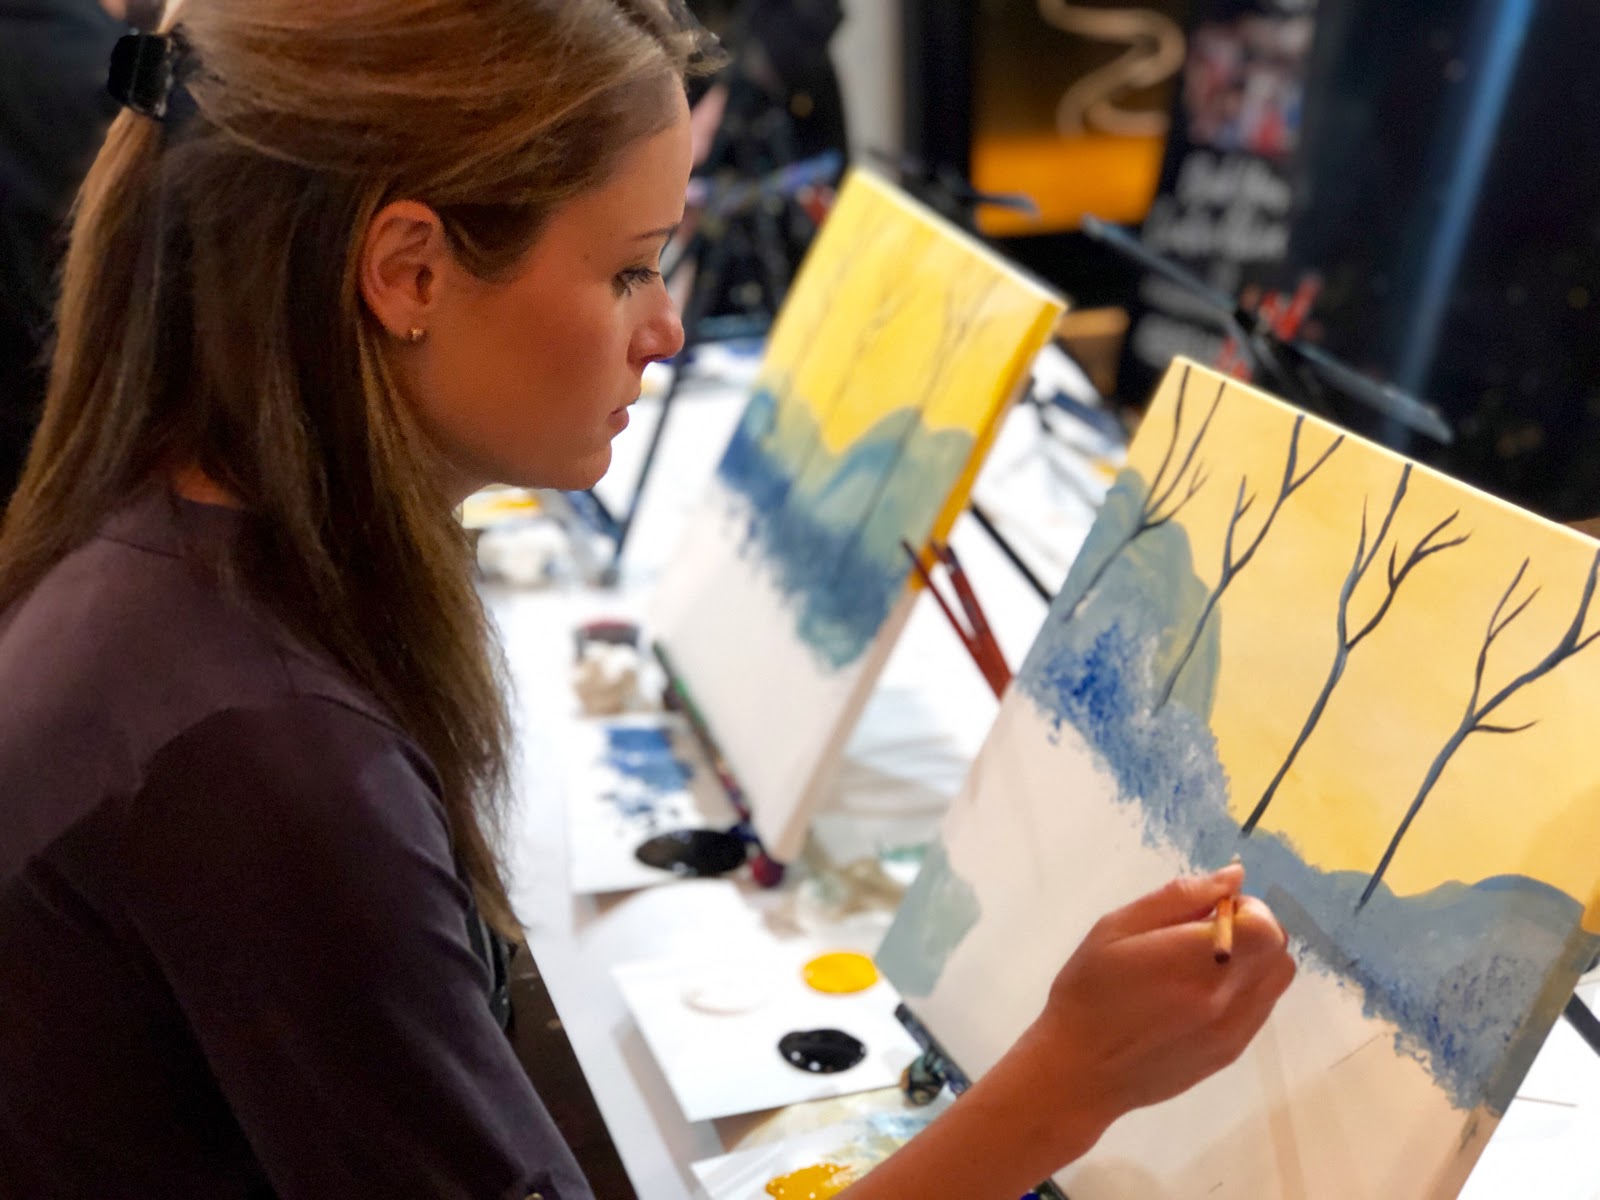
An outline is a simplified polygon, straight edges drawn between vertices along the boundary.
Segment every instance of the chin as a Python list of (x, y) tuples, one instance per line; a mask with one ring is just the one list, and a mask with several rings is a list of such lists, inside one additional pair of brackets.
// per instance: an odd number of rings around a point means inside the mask
[(586, 490), (596, 485), (606, 474), (611, 464), (612, 457), (609, 445), (602, 452), (537, 472), (525, 472), (533, 478), (519, 486), (546, 488), (568, 491)]

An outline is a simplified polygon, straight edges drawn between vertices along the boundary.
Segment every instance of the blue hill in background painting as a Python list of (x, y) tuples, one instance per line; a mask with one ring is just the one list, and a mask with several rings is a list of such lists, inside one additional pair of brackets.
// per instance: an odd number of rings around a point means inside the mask
[(905, 585), (909, 567), (899, 543), (923, 544), (972, 455), (974, 436), (960, 429), (928, 431), (915, 408), (903, 408), (886, 415), (837, 455), (826, 448), (810, 408), (763, 385), (756, 388), (719, 467), (717, 476), (748, 505), (743, 554), (759, 563), (794, 611), (797, 635), (829, 669), (841, 669), (859, 658), (876, 636)]
[(1140, 808), (1147, 841), (1175, 847), (1197, 866), (1217, 866), (1238, 852), (1248, 868), (1251, 891), (1264, 895), (1300, 946), (1305, 963), (1361, 988), (1366, 1013), (1397, 1025), (1397, 1051), (1415, 1056), (1458, 1106), (1468, 1110), (1481, 1102), (1501, 1114), (1570, 993), (1570, 983), (1600, 948), (1600, 938), (1581, 931), (1578, 901), (1538, 881), (1516, 876), (1445, 885), (1418, 896), (1397, 896), (1383, 883), (1359, 912), (1356, 903), (1369, 876), (1363, 872), (1325, 872), (1305, 862), (1288, 840), (1260, 830), (1246, 839), (1228, 806), (1229, 786), (1209, 724), (1220, 641), (1217, 616), (1168, 704), (1156, 708), (1157, 686), (1173, 662), (1174, 640), (1185, 634), (1206, 600), (1206, 588), (1194, 575), (1187, 538), (1176, 522), (1136, 539), (1105, 571), (1089, 596), (1083, 587), (1136, 523), (1145, 485), (1135, 474), (1123, 474), (1018, 677), (1018, 686), (1057, 729), (1069, 723), (1105, 761), (1117, 781), (1120, 802)]

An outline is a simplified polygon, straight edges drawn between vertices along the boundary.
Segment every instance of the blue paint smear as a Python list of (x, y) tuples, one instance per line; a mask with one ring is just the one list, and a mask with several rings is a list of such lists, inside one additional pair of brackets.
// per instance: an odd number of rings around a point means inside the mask
[(927, 430), (916, 408), (903, 408), (884, 416), (839, 455), (826, 450), (810, 406), (790, 395), (783, 379), (770, 379), (755, 389), (717, 472), (722, 482), (744, 502), (740, 509), (747, 515), (742, 553), (770, 577), (793, 611), (797, 636), (827, 669), (840, 670), (857, 660), (872, 643), (906, 584), (909, 567), (899, 542), (922, 546), (971, 457), (974, 437), (963, 430)]
[(1136, 539), (1100, 577), (1092, 595), (1082, 596), (1085, 583), (1138, 519), (1143, 481), (1124, 473), (1018, 677), (1019, 686), (1057, 730), (1069, 723), (1102, 756), (1116, 777), (1121, 802), (1140, 808), (1146, 842), (1176, 848), (1198, 867), (1218, 866), (1238, 852), (1247, 866), (1252, 893), (1263, 894), (1295, 938), (1302, 963), (1362, 990), (1365, 1014), (1397, 1025), (1396, 1050), (1420, 1061), (1456, 1107), (1503, 1112), (1571, 992), (1572, 982), (1600, 949), (1600, 937), (1582, 931), (1580, 903), (1553, 887), (1521, 876), (1504, 876), (1472, 884), (1450, 883), (1418, 896), (1398, 897), (1383, 883), (1359, 914), (1355, 903), (1368, 877), (1364, 872), (1325, 872), (1307, 864), (1288, 840), (1263, 830), (1246, 840), (1228, 809), (1229, 783), (1209, 727), (1221, 633), (1215, 619), (1167, 707), (1152, 713), (1155, 694), (1208, 591), (1194, 574), (1185, 533), (1173, 524)]
[[(648, 727), (608, 727), (604, 762), (620, 774), (656, 794), (681, 790), (688, 786), (693, 768), (674, 754), (670, 736), (665, 729)], [(633, 797), (641, 803), (647, 802), (634, 793)]]

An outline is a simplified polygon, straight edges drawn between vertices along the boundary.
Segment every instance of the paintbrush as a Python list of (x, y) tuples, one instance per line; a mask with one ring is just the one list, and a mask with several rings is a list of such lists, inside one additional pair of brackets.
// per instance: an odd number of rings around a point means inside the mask
[(934, 542), (932, 550), (945, 566), (958, 599), (972, 627), (974, 643), (981, 649), (987, 660), (986, 675), (991, 673), (1001, 680), (996, 693), (1004, 690), (1011, 680), (1011, 672), (975, 592), (954, 549), (944, 542)]
[[(1212, 929), (1213, 958), (1218, 964), (1225, 964), (1231, 960), (1233, 947), (1233, 932), (1234, 920), (1237, 904), (1237, 895), (1228, 895), (1217, 902)], [(1235, 854), (1231, 861), (1238, 864), (1241, 860), (1240, 856)]]
[(972, 658), (997, 698), (1001, 696), (1011, 680), (1010, 671), (977, 602), (976, 597), (963, 574), (959, 584), (952, 574), (952, 585), (956, 591), (958, 601), (975, 627), (970, 632), (944, 597), (921, 558), (908, 542), (902, 539), (901, 544), (922, 584), (931, 594), (964, 647)]

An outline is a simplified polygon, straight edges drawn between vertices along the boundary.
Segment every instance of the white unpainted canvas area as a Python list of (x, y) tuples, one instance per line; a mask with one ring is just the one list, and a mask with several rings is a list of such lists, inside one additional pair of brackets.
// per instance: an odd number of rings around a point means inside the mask
[[(787, 601), (768, 577), (741, 556), (742, 500), (713, 480), (672, 571), (666, 574), (652, 604), (652, 629), (667, 631), (674, 670), (690, 685), (694, 704), (706, 715), (720, 750), (750, 803), (755, 829), (769, 855), (780, 861), (793, 861), (803, 848), (811, 814), (835, 777), (840, 754), (917, 597), (906, 590), (862, 658), (843, 670), (827, 670), (789, 628)], [(717, 620), (701, 619), (708, 603), (714, 604)], [(715, 599), (708, 599), (707, 580), (715, 581)]]

